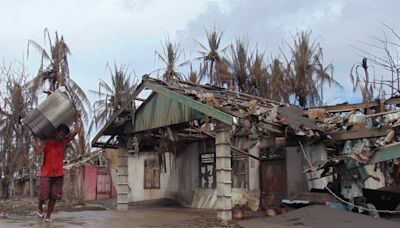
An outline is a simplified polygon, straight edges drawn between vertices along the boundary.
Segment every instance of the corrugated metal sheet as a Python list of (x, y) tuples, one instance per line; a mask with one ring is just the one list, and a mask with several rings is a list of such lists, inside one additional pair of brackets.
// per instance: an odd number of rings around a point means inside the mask
[(155, 93), (146, 104), (135, 113), (135, 119), (133, 129), (128, 131), (133, 133), (135, 132), (139, 132), (144, 130), (157, 128), (176, 124), (190, 121), (196, 119), (202, 118), (202, 113), (199, 112), (173, 100), (161, 94)]

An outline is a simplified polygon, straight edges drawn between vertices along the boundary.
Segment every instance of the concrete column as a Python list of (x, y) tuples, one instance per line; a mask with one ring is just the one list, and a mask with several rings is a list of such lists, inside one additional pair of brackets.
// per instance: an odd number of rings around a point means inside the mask
[(119, 139), (120, 141), (118, 148), (118, 165), (117, 172), (118, 170), (117, 179), (117, 189), (116, 187), (117, 195), (117, 211), (128, 211), (128, 202), (129, 204), (128, 195), (129, 191), (128, 182), (128, 151), (126, 145), (125, 140)]
[(216, 134), (215, 142), (216, 146), (216, 172), (217, 194), (217, 218), (218, 218), (225, 222), (232, 220), (232, 182), (231, 171), (232, 173), (231, 164), (231, 156), (230, 139), (230, 135), (231, 127), (226, 125), (222, 123), (217, 123), (216, 130), (215, 128)]
[[(260, 161), (256, 159), (249, 157), (249, 189), (250, 191), (255, 190), (260, 190)], [(250, 148), (249, 149), (249, 154), (259, 157), (260, 151), (260, 146), (259, 148), (260, 143), (257, 143), (256, 145)]]

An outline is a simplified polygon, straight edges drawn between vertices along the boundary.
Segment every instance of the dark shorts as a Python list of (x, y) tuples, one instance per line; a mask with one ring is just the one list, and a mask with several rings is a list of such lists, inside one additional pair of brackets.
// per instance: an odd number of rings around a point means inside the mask
[(62, 176), (56, 177), (50, 177), (42, 176), (40, 177), (39, 198), (41, 200), (48, 200), (46, 199), (60, 200), (62, 195), (63, 178)]

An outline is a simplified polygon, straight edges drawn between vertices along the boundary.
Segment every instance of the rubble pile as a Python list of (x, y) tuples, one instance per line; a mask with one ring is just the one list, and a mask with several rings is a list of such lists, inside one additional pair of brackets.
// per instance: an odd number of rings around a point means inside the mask
[[(374, 156), (384, 150), (400, 143), (399, 131), (400, 121), (400, 110), (396, 109), (400, 101), (397, 97), (383, 102), (371, 102), (367, 104), (347, 104), (332, 106), (309, 108), (303, 108), (226, 89), (208, 85), (201, 85), (178, 81), (174, 81), (166, 84), (169, 89), (215, 108), (236, 117), (238, 121), (232, 134), (247, 134), (254, 139), (261, 139), (267, 137), (285, 137), (287, 142), (283, 146), (295, 146), (308, 147), (318, 144), (324, 145), (326, 155), (324, 160), (316, 160), (311, 162), (312, 158), (305, 152), (305, 159), (310, 160), (309, 167), (305, 168), (305, 172), (313, 172), (320, 171), (320, 178), (331, 175), (345, 172), (355, 174), (347, 170), (360, 169), (366, 165), (375, 165), (375, 170), (380, 169), (385, 177), (386, 186), (399, 186), (399, 178), (400, 174), (399, 161), (400, 153), (390, 156)], [(370, 178), (378, 182), (382, 179), (363, 171), (361, 175), (354, 175), (353, 181), (363, 181)], [(203, 132), (212, 130), (205, 120), (201, 128)]]

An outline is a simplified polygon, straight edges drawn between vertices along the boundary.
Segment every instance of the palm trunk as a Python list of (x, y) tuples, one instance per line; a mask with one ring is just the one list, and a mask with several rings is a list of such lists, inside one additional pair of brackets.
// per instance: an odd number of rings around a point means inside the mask
[[(370, 86), (368, 86), (369, 82), (369, 76), (368, 71), (365, 67), (364, 69), (365, 77), (365, 88), (366, 94), (363, 102), (367, 102), (371, 100), (371, 92), (370, 92), (368, 87)], [(392, 88), (393, 90), (393, 87)]]
[(321, 98), (320, 102), (320, 106), (323, 106), (323, 83), (321, 82), (320, 88)]
[(210, 71), (209, 76), (210, 80), (210, 84), (214, 85), (215, 84), (214, 81), (212, 72), (214, 64), (214, 62), (215, 61), (211, 60)]
[(81, 130), (78, 134), (78, 151), (79, 155), (83, 155), (85, 152), (85, 138), (83, 134), (83, 130)]

